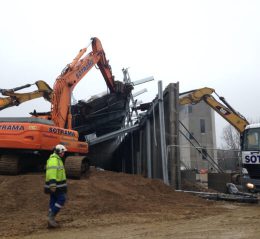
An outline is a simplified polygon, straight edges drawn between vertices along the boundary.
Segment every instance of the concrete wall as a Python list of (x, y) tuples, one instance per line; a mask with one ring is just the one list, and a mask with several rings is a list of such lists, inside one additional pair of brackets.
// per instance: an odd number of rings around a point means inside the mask
[(226, 187), (226, 183), (230, 183), (232, 182), (232, 178), (230, 173), (208, 173), (208, 188), (210, 188), (220, 192), (226, 193), (227, 191)]
[(182, 170), (181, 173), (181, 179), (185, 179), (193, 183), (196, 183), (196, 172), (193, 170)]

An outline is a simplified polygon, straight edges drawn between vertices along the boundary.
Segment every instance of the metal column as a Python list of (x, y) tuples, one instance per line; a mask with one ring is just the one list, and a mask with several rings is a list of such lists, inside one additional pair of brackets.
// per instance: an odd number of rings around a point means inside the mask
[(146, 139), (147, 145), (146, 143), (147, 159), (147, 174), (148, 178), (152, 178), (152, 174), (151, 159), (151, 131), (150, 133), (151, 128), (150, 123), (150, 119), (147, 119), (146, 126)]
[(168, 172), (168, 167), (166, 157), (166, 143), (165, 134), (164, 109), (163, 98), (162, 81), (159, 81), (158, 84), (158, 95), (159, 113), (160, 130), (161, 152), (162, 162), (163, 176), (163, 180), (165, 184), (169, 185)]

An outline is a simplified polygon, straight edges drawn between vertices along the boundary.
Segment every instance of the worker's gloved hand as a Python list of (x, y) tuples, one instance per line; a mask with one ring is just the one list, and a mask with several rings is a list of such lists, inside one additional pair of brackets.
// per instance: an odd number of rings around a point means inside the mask
[(56, 187), (50, 187), (50, 191), (51, 193), (55, 193), (56, 191)]

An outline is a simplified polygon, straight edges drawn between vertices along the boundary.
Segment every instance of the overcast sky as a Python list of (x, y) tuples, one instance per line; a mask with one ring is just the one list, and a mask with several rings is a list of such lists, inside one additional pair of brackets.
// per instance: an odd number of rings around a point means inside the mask
[[(208, 86), (215, 89), (218, 94), (225, 97), (228, 102), (248, 119), (260, 122), (259, 96), (260, 84), (259, 78), (260, 74), (260, 1), (246, 0), (242, 1), (236, 0), (178, 0), (140, 0), (122, 1), (110, 0), (89, 1), (85, 0), (46, 0), (42, 1), (28, 0), (10, 0), (1, 2), (0, 13), (0, 68), (1, 88), (11, 88), (44, 79), (51, 87), (65, 65), (71, 62), (81, 48), (86, 47), (90, 39), (94, 36), (100, 39), (117, 81), (123, 79), (122, 68), (128, 68), (132, 80), (137, 80), (152, 75), (156, 80), (135, 88), (136, 92), (145, 87), (149, 91), (138, 98), (144, 102), (151, 101), (157, 93), (157, 84), (159, 80), (163, 81), (164, 88), (170, 83), (180, 82), (180, 92)], [(75, 99), (83, 99), (106, 90), (106, 85), (99, 71), (93, 68), (74, 90)], [(0, 112), (0, 116), (27, 116), (34, 108), (38, 111), (48, 111), (51, 107), (43, 99), (31, 101), (20, 106), (5, 110)], [(218, 136), (227, 123), (216, 116)]]

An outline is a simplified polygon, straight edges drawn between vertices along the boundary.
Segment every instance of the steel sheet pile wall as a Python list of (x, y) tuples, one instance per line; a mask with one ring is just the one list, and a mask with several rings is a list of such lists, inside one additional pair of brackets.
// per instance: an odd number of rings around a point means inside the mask
[[(175, 188), (180, 188), (179, 151), (178, 147), (173, 147), (176, 149), (168, 151), (167, 153), (168, 145), (179, 145), (179, 125), (178, 121), (179, 119), (178, 115), (179, 83), (170, 83), (163, 92), (163, 107), (164, 115), (162, 115), (159, 105), (160, 97), (154, 99), (150, 108), (142, 118), (140, 122), (140, 129), (128, 134), (123, 140), (114, 157), (114, 170), (143, 175), (150, 178), (158, 178), (163, 179), (165, 183), (169, 182)], [(162, 134), (162, 123), (159, 118), (164, 119), (165, 130), (165, 134)], [(167, 164), (166, 172), (163, 170), (164, 162)], [(169, 180), (165, 182), (165, 177)], [(164, 145), (162, 141), (165, 141)]]

